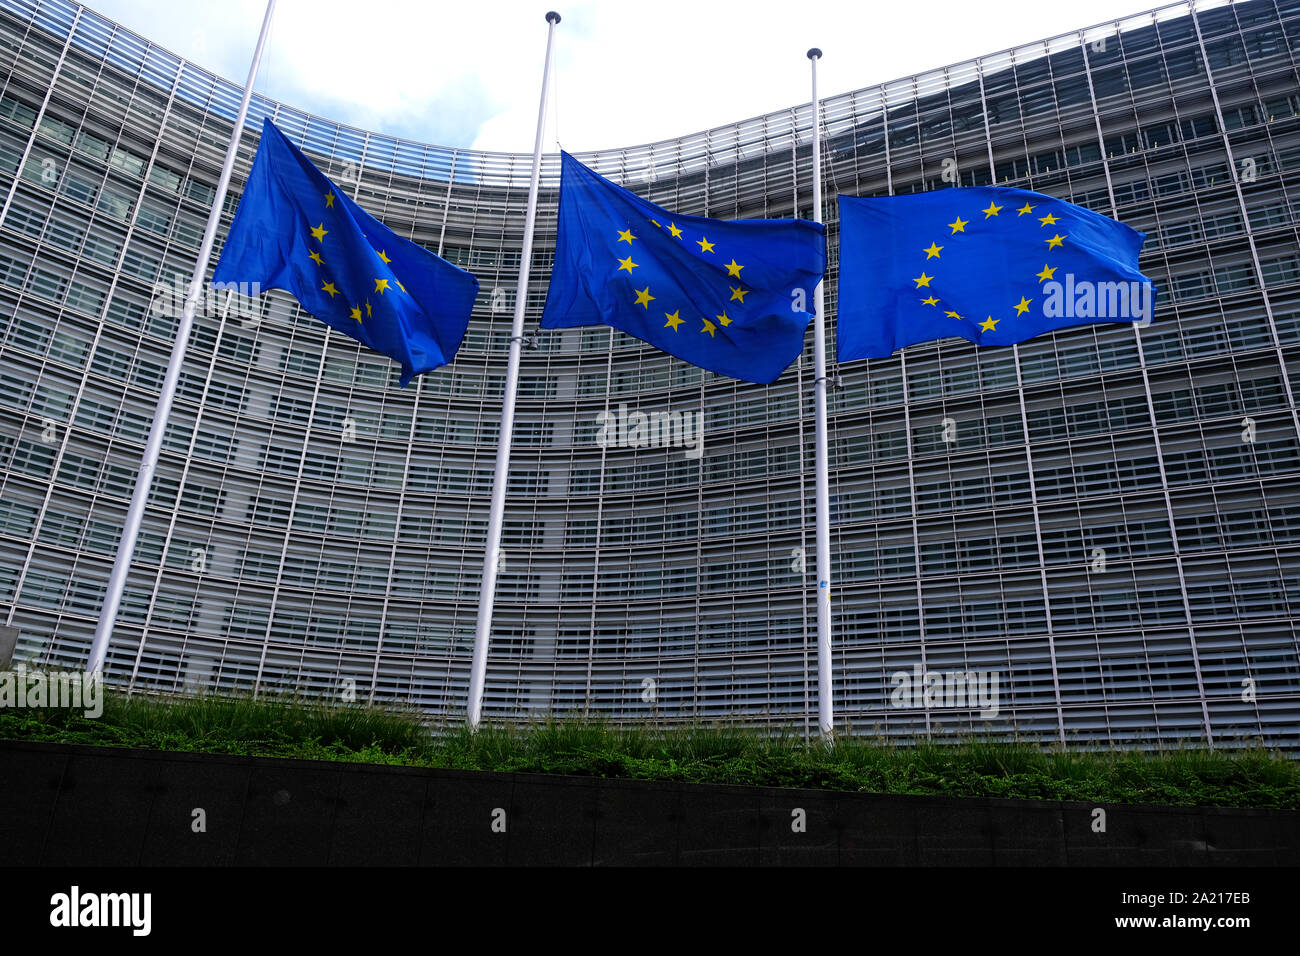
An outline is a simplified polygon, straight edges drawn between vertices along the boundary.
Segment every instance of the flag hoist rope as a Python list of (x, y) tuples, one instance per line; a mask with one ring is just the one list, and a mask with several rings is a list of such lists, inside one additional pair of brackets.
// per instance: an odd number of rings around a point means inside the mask
[[(831, 576), (827, 417), (827, 378), (825, 353), (824, 276), (816, 285), (814, 327), (815, 355), (816, 473), (817, 621), (818, 716), (821, 735), (826, 742), (833, 742), (833, 719), (831, 637)], [(811, 64), (812, 112), (813, 220), (818, 223), (823, 223), (822, 206), (820, 140), (820, 108), (817, 89), (817, 64), (823, 52), (813, 48), (806, 52)]]
[(547, 12), (548, 32), (543, 77), (527, 207), (502, 413), (499, 444), (494, 474), (488, 533), (484, 562), (468, 698), (468, 724), (476, 728), (481, 721), (486, 675), (486, 667), (492, 620), (496, 580), (499, 568), (500, 544), (522, 344), (524, 339), (523, 329), (540, 172), (554, 29), (561, 19), (559, 13)]
[(142, 522), (198, 303), (202, 300), (203, 285), (260, 63), (271, 25), (276, 0), (268, 0), (261, 29), (220, 175), (215, 196), (176, 333), (171, 355), (147, 440), (90, 652), (86, 672), (94, 673), (102, 670), (123, 594), (132, 556)]

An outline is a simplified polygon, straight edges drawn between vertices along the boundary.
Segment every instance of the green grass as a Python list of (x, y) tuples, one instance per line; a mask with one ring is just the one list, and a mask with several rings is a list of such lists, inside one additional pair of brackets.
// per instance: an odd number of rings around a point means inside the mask
[(178, 697), (128, 697), (109, 692), (100, 719), (88, 719), (79, 711), (46, 709), (0, 710), (0, 739), (482, 770), (895, 793), (1186, 805), (1206, 805), (1300, 809), (1300, 763), (1260, 749), (1225, 751), (1186, 749), (1149, 753), (1085, 750), (1045, 750), (1024, 742), (976, 741), (956, 745), (927, 741), (909, 747), (858, 737), (841, 739), (831, 750), (793, 734), (773, 737), (735, 726), (617, 727), (579, 718), (554, 719), (524, 725), (486, 726), (473, 734), (462, 724), (428, 728), (416, 712), (274, 698)]

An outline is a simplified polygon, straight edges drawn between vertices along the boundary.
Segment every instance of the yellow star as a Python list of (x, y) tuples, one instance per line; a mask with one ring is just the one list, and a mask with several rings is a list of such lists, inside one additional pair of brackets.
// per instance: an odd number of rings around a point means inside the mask
[(964, 221), (958, 215), (956, 222), (948, 224), (952, 230), (952, 234), (956, 234), (958, 232), (964, 232), (964, 226), (968, 224), (969, 221)]
[(932, 296), (925, 299), (921, 300), (921, 304), (935, 306), (939, 303), (939, 299)]
[(630, 272), (639, 265), (634, 263), (630, 256), (625, 259), (619, 259), (620, 265), (618, 272), (625, 270)]
[(322, 289), (330, 295), (331, 299), (339, 293), (333, 283), (328, 282), (323, 284)]
[(1040, 283), (1048, 279), (1053, 278), (1054, 273), (1058, 267), (1050, 267), (1045, 265), (1042, 272), (1035, 275), (1040, 279)]
[(401, 292), (406, 293), (405, 289), (401, 282), (394, 277), (394, 281)]
[(930, 281), (935, 277), (929, 276), (923, 271), (921, 276), (913, 280), (916, 284), (916, 288), (927, 287), (928, 289)]
[(729, 287), (731, 290), (731, 297), (729, 301), (739, 300), (743, 305), (744, 301), (744, 296), (751, 290), (747, 290), (740, 287)]
[(378, 254), (379, 258), (386, 264), (390, 264), (391, 260), (387, 255), (385, 250), (380, 250)]
[(327, 191), (324, 198), (327, 208), (332, 208), (334, 203), (334, 195), (331, 191)]
[(960, 320), (962, 317), (957, 313), (953, 311), (945, 311), (945, 316)]
[(358, 322), (362, 322), (362, 318), (360, 306), (351, 308), (350, 317), (354, 319)]
[(676, 224), (670, 222), (670, 224), (668, 228), (672, 236), (680, 239), (682, 235), (682, 230), (674, 225)]
[(731, 324), (732, 320), (729, 316), (727, 316), (724, 309), (724, 312), (720, 315), (715, 316), (723, 327), (727, 327)]
[(677, 331), (678, 327), (684, 321), (680, 318), (679, 311), (681, 310), (677, 310), (672, 313), (664, 313), (668, 321), (665, 323), (665, 327), (670, 327), (675, 331)]
[(1032, 212), (1036, 207), (1027, 203), (1025, 206), (1017, 210), (1017, 216), (1027, 214)]
[(662, 227), (656, 220), (652, 219), (648, 220), (658, 228), (662, 228)]
[(986, 219), (992, 216), (998, 215), (1002, 207), (996, 205), (995, 203), (991, 201), (990, 206), (985, 209), (981, 210), (985, 213)]
[(314, 251), (309, 251), (309, 257), (319, 265), (323, 265), (323, 259), (318, 252)]
[(701, 247), (703, 252), (710, 252), (714, 251), (714, 244), (709, 242), (706, 237), (697, 242)]
[(740, 277), (740, 273), (744, 266), (737, 264), (733, 256), (732, 261), (728, 264), (726, 266), (730, 277)]
[(1057, 234), (1047, 241), (1049, 250), (1061, 246), (1065, 237)]
[(375, 281), (376, 285), (374, 291), (382, 295), (389, 287), (389, 280), (385, 278), (376, 278)]
[(647, 285), (646, 289), (637, 291), (637, 298), (635, 304), (639, 304), (648, 309), (649, 302), (654, 300), (656, 297), (649, 295), (649, 288)]
[(1015, 307), (1017, 316), (1028, 311), (1030, 307), (1030, 300), (1022, 296), (1021, 301)]
[(717, 327), (706, 318), (702, 319), (704, 325), (700, 332), (707, 332), (713, 338)]
[(632, 240), (636, 238), (631, 232), (630, 229), (619, 231), (619, 242), (625, 241), (631, 244)]
[(995, 331), (997, 322), (1001, 320), (995, 320), (989, 315), (984, 323), (980, 323), (980, 328), (985, 331)]
[(371, 317), (373, 313), (371, 303), (367, 299), (365, 304), (366, 308), (366, 313), (367, 317)]
[(939, 246), (932, 242), (931, 246), (923, 250), (927, 255), (927, 259), (932, 258), (940, 258), (939, 254), (943, 247)]
[(323, 228), (323, 223), (311, 231), (311, 233), (318, 242), (322, 241), (328, 231)]
[(1044, 225), (1054, 225), (1059, 219), (1050, 213), (1039, 219), (1040, 223)]

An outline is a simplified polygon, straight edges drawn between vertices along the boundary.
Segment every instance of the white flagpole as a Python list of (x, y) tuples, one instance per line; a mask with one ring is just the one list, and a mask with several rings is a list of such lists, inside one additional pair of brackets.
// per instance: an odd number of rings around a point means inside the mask
[(88, 659), (87, 673), (96, 673), (102, 670), (130, 567), (130, 563), (141, 525), (198, 303), (202, 300), (202, 289), (255, 81), (274, 12), (275, 0), (268, 0), (263, 22), (202, 242), (143, 456)]
[[(824, 282), (819, 281), (816, 288), (814, 329), (815, 347), (816, 472), (817, 614), (818, 642), (817, 658), (818, 676), (819, 725), (822, 737), (828, 743), (834, 740), (833, 719), (831, 641), (831, 576), (827, 417), (827, 382), (825, 352)], [(813, 220), (823, 223), (822, 208), (820, 154), (820, 107), (817, 90), (817, 63), (823, 53), (819, 48), (811, 48), (807, 54), (811, 64), (813, 127), (812, 163), (813, 167)]]
[(491, 629), (513, 426), (523, 336), (523, 329), (539, 181), (554, 28), (562, 20), (558, 12), (547, 12), (548, 32), (543, 77), (514, 315), (492, 497), (468, 698), (468, 723), (474, 729), (480, 724), (485, 685), (487, 656)]

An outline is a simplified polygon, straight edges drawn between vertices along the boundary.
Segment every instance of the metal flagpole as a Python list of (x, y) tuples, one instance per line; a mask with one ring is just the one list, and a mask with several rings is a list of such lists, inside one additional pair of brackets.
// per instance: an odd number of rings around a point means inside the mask
[(268, 0), (263, 22), (202, 242), (143, 456), (90, 652), (86, 673), (95, 673), (102, 670), (124, 589), (164, 436), (197, 306), (202, 299), (202, 289), (255, 81), (274, 12), (275, 0)]
[(558, 13), (551, 11), (546, 14), (548, 33), (537, 128), (513, 321), (497, 458), (495, 468), (488, 534), (486, 546), (468, 699), (468, 723), (473, 728), (480, 723), (486, 676), (486, 662), (490, 636), (510, 454), (513, 424), (523, 338), (523, 328), (540, 171), (554, 28), (562, 19)]
[[(831, 641), (831, 577), (827, 417), (827, 385), (825, 350), (824, 279), (817, 283), (815, 295), (814, 337), (815, 341), (816, 474), (817, 611), (818, 643), (817, 659), (818, 675), (819, 724), (822, 738), (829, 743), (834, 740), (833, 719)], [(823, 53), (819, 48), (811, 48), (807, 54), (811, 64), (813, 127), (813, 220), (823, 223), (822, 208), (820, 154), (820, 107), (817, 90), (817, 63)]]

